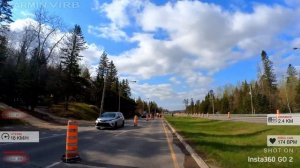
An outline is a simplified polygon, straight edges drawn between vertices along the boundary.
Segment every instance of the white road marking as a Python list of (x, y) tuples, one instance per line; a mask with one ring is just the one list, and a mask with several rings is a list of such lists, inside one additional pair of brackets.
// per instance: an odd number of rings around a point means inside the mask
[(69, 166), (70, 165), (70, 167), (71, 167), (74, 168), (72, 167), (86, 168), (108, 168), (106, 167), (92, 166), (84, 164), (85, 165), (82, 164), (65, 164), (63, 165), (67, 165), (68, 168)]
[(114, 136), (118, 136), (124, 133), (129, 132), (129, 130), (125, 130), (127, 131), (123, 131), (119, 133), (114, 135)]
[(51, 168), (61, 163), (61, 160), (60, 162), (56, 162), (51, 164), (51, 165), (46, 166), (45, 168)]

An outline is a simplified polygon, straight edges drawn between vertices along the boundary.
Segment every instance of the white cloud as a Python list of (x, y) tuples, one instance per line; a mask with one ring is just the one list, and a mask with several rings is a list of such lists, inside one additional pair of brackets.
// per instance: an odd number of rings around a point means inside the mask
[(89, 25), (88, 30), (89, 33), (103, 38), (109, 38), (116, 41), (126, 40), (128, 39), (127, 35), (125, 31), (122, 31), (122, 28), (128, 27), (132, 24), (132, 20), (135, 15), (137, 15), (138, 11), (143, 8), (144, 4), (148, 3), (146, 2), (148, 1), (132, 0), (114, 0), (110, 3), (106, 3), (100, 4), (100, 1), (96, 0), (94, 0), (94, 5), (93, 10), (98, 10), (101, 14), (105, 13), (106, 17), (112, 22), (109, 24), (98, 26)]
[(160, 99), (162, 100), (171, 98), (176, 94), (172, 89), (170, 84), (160, 84), (156, 85), (144, 84), (139, 84), (141, 85), (135, 84), (137, 85), (132, 85), (135, 86), (134, 89), (136, 92), (143, 93), (144, 96), (148, 98), (156, 99)]
[[(194, 69), (201, 69), (208, 70), (211, 74), (239, 60), (247, 58), (258, 52), (263, 48), (270, 47), (275, 40), (274, 36), (295, 20), (290, 17), (294, 14), (292, 10), (278, 6), (271, 7), (265, 6), (256, 6), (253, 13), (242, 13), (240, 12), (230, 13), (223, 10), (218, 6), (196, 1), (179, 1), (174, 4), (168, 3), (163, 6), (157, 6), (153, 4), (148, 4), (145, 8), (137, 17), (142, 29), (147, 32), (154, 32), (160, 29), (166, 30), (171, 40), (160, 40), (154, 39), (152, 34), (146, 34), (140, 33), (133, 36), (130, 40), (139, 42), (138, 47), (123, 53), (116, 60), (117, 64), (123, 69), (130, 73), (147, 78), (158, 75), (164, 75), (168, 73), (176, 73), (177, 69), (182, 68), (178, 71)], [(245, 51), (243, 54), (230, 50), (237, 46)], [(173, 65), (177, 65), (175, 69)]]
[(181, 84), (181, 80), (180, 82), (176, 77), (173, 77), (169, 78), (170, 82), (172, 82), (172, 83), (177, 85)]
[(83, 64), (89, 68), (90, 73), (92, 77), (95, 77), (97, 74), (98, 62), (99, 64), (100, 57), (104, 51), (103, 47), (99, 46), (98, 46), (94, 43), (89, 44), (88, 42), (87, 45), (87, 49), (80, 52), (83, 57), (82, 61), (81, 59), (81, 64)]
[(112, 39), (116, 41), (127, 40), (128, 38), (126, 33), (119, 28), (114, 25), (115, 24), (111, 24), (107, 26), (95, 26), (89, 25), (88, 28), (88, 33), (89, 33), (96, 36), (104, 38)]
[(30, 12), (26, 11), (21, 11), (20, 14), (24, 17), (29, 18), (33, 18), (34, 16), (34, 14)]
[(133, 94), (133, 97), (137, 98), (140, 97), (144, 100), (154, 101), (158, 102), (160, 107), (161, 106), (167, 108), (170, 110), (178, 110), (183, 109), (183, 98), (187, 98), (202, 99), (207, 93), (206, 89), (202, 88), (198, 89), (194, 89), (193, 92), (188, 91), (184, 92), (180, 92), (176, 91), (172, 88), (172, 85), (168, 83), (156, 84), (147, 84), (149, 83), (142, 84), (136, 83), (131, 85)]
[(130, 21), (132, 15), (133, 17), (143, 5), (147, 3), (147, 1), (133, 0), (113, 0), (112, 3), (105, 3), (97, 8), (100, 9), (100, 12), (104, 12), (109, 19), (118, 27), (122, 28), (130, 25)]
[[(137, 46), (118, 55), (111, 56), (121, 73), (143, 79), (150, 79), (153, 77), (170, 75), (177, 76), (184, 81), (182, 85), (188, 85), (193, 93), (202, 86), (201, 95), (209, 90), (215, 73), (241, 60), (259, 55), (262, 49), (268, 50), (269, 49), (281, 50), (283, 46), (289, 47), (287, 42), (279, 37), (282, 34), (288, 35), (292, 34), (299, 34), (296, 24), (300, 13), (297, 8), (290, 8), (285, 6), (275, 5), (270, 6), (261, 4), (254, 4), (252, 12), (244, 12), (240, 10), (227, 10), (215, 4), (198, 1), (175, 1), (160, 5), (153, 4), (148, 1), (141, 1), (139, 5), (132, 5), (136, 0), (132, 0), (114, 1), (109, 4), (102, 5), (102, 10), (110, 20), (112, 25), (116, 25), (119, 29), (130, 27), (130, 25), (137, 26), (143, 30), (135, 32), (132, 36), (127, 39), (130, 42), (137, 42)], [(159, 39), (154, 36), (161, 33), (161, 31), (165, 32), (167, 39)], [(196, 96), (186, 93), (176, 95), (184, 96)], [(173, 95), (174, 89), (170, 89), (167, 95)], [(169, 80), (174, 83), (178, 83), (174, 77)], [(163, 97), (169, 97), (163, 93), (157, 92)], [(158, 85), (153, 87), (163, 87)], [(182, 99), (187, 97), (179, 97)]]
[(87, 44), (87, 49), (86, 49), (82, 51), (81, 50), (81, 54), (83, 57), (83, 62), (88, 65), (93, 65), (98, 64), (99, 60), (100, 60), (100, 56), (101, 56), (104, 50), (101, 46), (98, 46), (94, 43), (90, 43), (92, 44)]
[(26, 18), (24, 19), (20, 19), (16, 20), (10, 24), (10, 30), (14, 32), (20, 32), (24, 30), (27, 26), (36, 24), (37, 23), (34, 19), (30, 18)]

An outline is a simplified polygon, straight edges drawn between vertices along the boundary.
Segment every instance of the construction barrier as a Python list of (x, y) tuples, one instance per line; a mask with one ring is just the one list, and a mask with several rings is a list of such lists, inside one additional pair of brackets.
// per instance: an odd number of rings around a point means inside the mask
[(138, 116), (136, 114), (134, 117), (134, 126), (138, 126)]
[(77, 122), (73, 120), (69, 120), (68, 123), (67, 129), (66, 142), (66, 151), (64, 155), (62, 157), (62, 161), (65, 162), (77, 162), (81, 161), (81, 159), (78, 152), (78, 126)]

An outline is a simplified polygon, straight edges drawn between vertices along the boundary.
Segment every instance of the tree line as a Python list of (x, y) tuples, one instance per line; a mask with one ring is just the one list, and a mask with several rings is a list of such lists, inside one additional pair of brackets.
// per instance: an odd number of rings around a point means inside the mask
[[(128, 79), (119, 79), (117, 69), (113, 61), (108, 59), (106, 52), (103, 52), (99, 59), (96, 77), (92, 77), (88, 68), (79, 64), (83, 57), (81, 54), (83, 50), (87, 49), (87, 45), (80, 26), (76, 24), (71, 30), (65, 33), (62, 32), (63, 24), (61, 18), (51, 15), (42, 7), (35, 11), (34, 22), (29, 24), (18, 36), (18, 40), (12, 39), (9, 29), (9, 24), (13, 22), (12, 17), (12, 7), (9, 0), (1, 0), (0, 13), (1, 14), (0, 23), (0, 101), (4, 102), (13, 106), (23, 106), (33, 111), (39, 105), (49, 106), (60, 103), (64, 103), (65, 110), (69, 110), (69, 102), (82, 102), (94, 105), (107, 111), (120, 111), (124, 112), (125, 116), (132, 116), (136, 110), (139, 99), (135, 102), (131, 97), (131, 91)], [(14, 40), (15, 44), (11, 46), (7, 45), (10, 40)], [(104, 95), (104, 103), (102, 100), (102, 95)]]
[(143, 100), (139, 97), (136, 101), (136, 113), (142, 114), (145, 113), (154, 113), (152, 114), (158, 113), (167, 112), (168, 110), (158, 106), (156, 102), (155, 101), (151, 101), (147, 102)]
[(203, 100), (185, 99), (183, 102), (186, 108), (186, 112), (191, 113), (225, 113), (229, 112), (234, 113), (254, 114), (263, 113), (275, 113), (277, 109), (284, 113), (293, 112), (300, 112), (300, 78), (296, 69), (292, 64), (289, 64), (285, 73), (278, 81), (274, 72), (273, 65), (266, 52), (262, 50), (261, 55), (261, 68), (258, 69), (258, 76), (257, 80), (249, 81), (244, 81), (235, 86), (231, 85), (227, 85), (221, 89), (217, 95), (212, 89), (207, 93)]

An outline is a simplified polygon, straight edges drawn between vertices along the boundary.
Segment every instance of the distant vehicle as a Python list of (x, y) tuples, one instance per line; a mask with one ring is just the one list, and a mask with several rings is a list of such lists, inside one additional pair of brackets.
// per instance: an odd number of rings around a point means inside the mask
[(97, 119), (95, 123), (95, 127), (98, 129), (107, 128), (112, 128), (117, 129), (119, 127), (124, 127), (125, 123), (125, 120), (123, 114), (120, 112), (105, 112), (98, 118)]
[(147, 112), (145, 110), (141, 116), (141, 118), (146, 118), (147, 116)]

